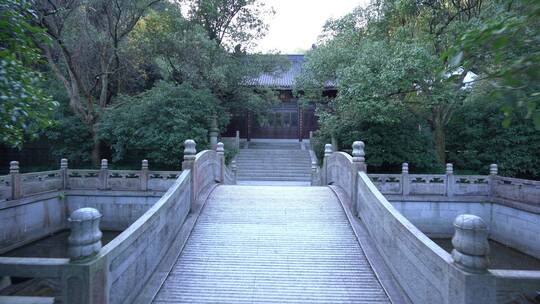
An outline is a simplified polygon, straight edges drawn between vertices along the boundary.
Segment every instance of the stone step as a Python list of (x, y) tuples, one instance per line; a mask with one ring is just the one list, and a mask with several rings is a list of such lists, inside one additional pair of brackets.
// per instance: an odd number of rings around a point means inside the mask
[(242, 161), (236, 160), (237, 166), (246, 165), (250, 167), (267, 166), (271, 166), (274, 168), (276, 168), (280, 166), (290, 166), (295, 167), (293, 166), (302, 167), (310, 167), (311, 165), (310, 163), (305, 161), (291, 162), (284, 162), (268, 160), (267, 161), (249, 162)]
[(240, 178), (244, 179), (255, 178), (300, 178), (310, 179), (312, 175), (308, 174), (253, 174), (249, 173), (251, 174), (238, 174), (237, 177)]
[(304, 181), (309, 182), (311, 178), (306, 178), (302, 177), (298, 178), (284, 177), (238, 177), (237, 179), (241, 181)]
[(266, 153), (280, 153), (289, 152), (293, 153), (302, 154), (309, 153), (309, 151), (307, 150), (301, 150), (281, 149), (240, 149), (239, 153), (257, 153), (261, 154)]
[(250, 142), (248, 145), (248, 149), (253, 149), (270, 150), (274, 149), (279, 150), (281, 149), (286, 150), (301, 150), (301, 145), (298, 143), (262, 143)]
[(278, 172), (274, 173), (268, 172), (239, 172), (238, 171), (237, 176), (263, 176), (261, 177), (268, 176), (311, 176), (311, 174), (310, 173), (302, 172)]
[(238, 171), (240, 173), (247, 172), (251, 172), (270, 173), (274, 172), (279, 173), (289, 173), (287, 172), (296, 173), (309, 173), (312, 171), (311, 170), (306, 168), (304, 169), (296, 169), (286, 170), (282, 169), (276, 170), (268, 168), (267, 169), (253, 168), (239, 168)]
[(308, 165), (294, 165), (292, 164), (288, 166), (278, 166), (268, 163), (270, 164), (260, 165), (261, 164), (255, 165), (249, 165), (243, 164), (237, 165), (238, 170), (260, 170), (265, 171), (269, 170), (280, 171), (301, 170), (308, 171), (312, 168)]

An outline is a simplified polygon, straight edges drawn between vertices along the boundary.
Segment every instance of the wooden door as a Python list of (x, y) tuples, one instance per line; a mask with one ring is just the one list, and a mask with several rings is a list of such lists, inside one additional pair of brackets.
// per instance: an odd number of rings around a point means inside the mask
[(257, 119), (254, 119), (253, 126), (253, 138), (262, 138), (285, 139), (293, 139), (298, 138), (298, 108), (296, 102), (292, 102), (288, 103), (282, 103), (281, 105), (273, 107), (270, 112), (266, 115)]

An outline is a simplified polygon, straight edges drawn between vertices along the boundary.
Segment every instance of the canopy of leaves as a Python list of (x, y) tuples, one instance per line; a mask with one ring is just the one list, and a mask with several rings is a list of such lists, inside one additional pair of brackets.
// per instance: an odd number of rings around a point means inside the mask
[(504, 126), (508, 127), (516, 116), (510, 114), (514, 111), (526, 111), (525, 119), (531, 119), (539, 131), (540, 128), (540, 1), (534, 0), (527, 0), (515, 1), (503, 0), (489, 9), (489, 16), (464, 33), (460, 38), (459, 42), (450, 49), (446, 55), (453, 58), (451, 67), (459, 64), (471, 69), (476, 69), (482, 73), (482, 80), (487, 82), (491, 87), (489, 93), (493, 98), (504, 99), (505, 103), (501, 107), (506, 116), (503, 122)]
[[(366, 141), (366, 150), (373, 152), (368, 157), (377, 166), (397, 168), (400, 162), (415, 160), (419, 168), (433, 166), (433, 152), (440, 167), (448, 160), (456, 161), (458, 145), (468, 142), (454, 135), (456, 112), (463, 116), (465, 104), (468, 111), (478, 111), (480, 116), (490, 112), (482, 105), (469, 99), (493, 100), (506, 115), (504, 120), (490, 119), (490, 123), (498, 124), (484, 129), (493, 131), (498, 127), (500, 136), (510, 136), (500, 122), (534, 116), (537, 110), (538, 72), (538, 14), (528, 0), (511, 5), (506, 1), (446, 1), (384, 0), (373, 1), (367, 8), (358, 8), (342, 18), (327, 23), (315, 49), (309, 52), (307, 65), (298, 81), (298, 90), (305, 92), (305, 100), (318, 100), (318, 113), (321, 130), (318, 134), (322, 140), (329, 141), (331, 136), (339, 140), (340, 147), (348, 147), (352, 141), (360, 139)], [(330, 83), (337, 88), (337, 97), (332, 100), (319, 97)], [(404, 134), (425, 153), (419, 153), (407, 148), (407, 143), (400, 138)], [(468, 71), (474, 71), (479, 77), (465, 86), (464, 81)], [(527, 109), (513, 116), (511, 103), (521, 105)], [(506, 164), (507, 172), (513, 174), (529, 174), (515, 170), (516, 165)], [(470, 137), (474, 144), (482, 144), (482, 138)], [(523, 136), (533, 140), (537, 140), (528, 130)], [(404, 149), (390, 149), (395, 143), (400, 143)], [(494, 89), (485, 89), (486, 78)], [(516, 50), (508, 48), (515, 39)], [(473, 169), (480, 169), (480, 165), (471, 163)], [(509, 145), (504, 147), (511, 153), (513, 147)], [(455, 47), (462, 52), (448, 52)], [(483, 169), (490, 163), (482, 163)], [(480, 159), (487, 160), (485, 154)]]
[(231, 52), (216, 40), (211, 38), (205, 29), (197, 20), (185, 19), (177, 8), (173, 7), (162, 11), (154, 11), (141, 20), (130, 37), (132, 47), (138, 51), (140, 58), (151, 57), (159, 68), (164, 79), (180, 84), (187, 83), (196, 88), (205, 88), (210, 90), (220, 105), (230, 112), (249, 110), (255, 112), (263, 112), (271, 104), (277, 100), (274, 93), (266, 88), (255, 88), (247, 86), (250, 79), (259, 75), (264, 72), (270, 73), (285, 68), (288, 63), (283, 58), (273, 55), (249, 54), (238, 50)]
[[(197, 143), (198, 150), (206, 149), (208, 142), (208, 134), (209, 117), (219, 110), (214, 96), (206, 89), (197, 89), (187, 84), (178, 85), (170, 82), (161, 81), (151, 89), (137, 96), (121, 96), (116, 102), (115, 106), (106, 111), (99, 127), (99, 136), (113, 148), (113, 160), (118, 161), (126, 158), (127, 154), (134, 155), (147, 159), (155, 164), (166, 165), (170, 168), (179, 168), (182, 160), (183, 142), (187, 139), (194, 139)], [(226, 115), (222, 117), (223, 121), (227, 119)]]
[(499, 167), (499, 174), (506, 176), (513, 176), (532, 179), (538, 179), (540, 175), (540, 159), (537, 154), (540, 149), (540, 133), (536, 130), (532, 120), (526, 118), (528, 113), (527, 108), (515, 108), (510, 115), (512, 122), (508, 127), (501, 127), (501, 123), (509, 116), (500, 111), (501, 107), (506, 104), (505, 100), (492, 98), (490, 94), (492, 86), (488, 83), (481, 83), (464, 104), (456, 113), (449, 126), (450, 131), (448, 135), (449, 159), (459, 168), (466, 168), (473, 171), (487, 173), (487, 168), (486, 164), (497, 163)]
[(33, 39), (45, 40), (42, 31), (28, 22), (28, 17), (35, 13), (30, 8), (30, 2), (23, 0), (8, 0), (0, 2), (0, 143), (12, 146), (22, 146), (25, 136), (36, 136), (38, 130), (48, 127), (52, 124), (49, 116), (58, 104), (43, 92), (42, 87), (42, 75), (32, 66), (41, 60), (39, 51), (36, 47)]

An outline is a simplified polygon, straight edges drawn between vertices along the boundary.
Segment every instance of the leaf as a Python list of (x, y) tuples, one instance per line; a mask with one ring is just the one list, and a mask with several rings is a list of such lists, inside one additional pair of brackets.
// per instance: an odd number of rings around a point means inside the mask
[(449, 63), (450, 67), (456, 67), (460, 64), (463, 59), (463, 55), (464, 55), (463, 51), (461, 51), (455, 55), (451, 58)]

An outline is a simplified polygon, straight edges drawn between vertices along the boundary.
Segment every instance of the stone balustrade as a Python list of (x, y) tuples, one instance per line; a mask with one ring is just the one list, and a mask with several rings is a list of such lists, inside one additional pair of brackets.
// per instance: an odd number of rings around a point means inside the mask
[[(170, 171), (149, 171), (148, 161), (142, 160), (141, 170), (109, 170), (107, 160), (103, 161), (100, 170), (83, 170), (69, 169), (66, 160), (62, 160), (60, 170), (42, 173), (22, 174), (18, 173), (18, 163), (12, 163), (12, 170), (8, 178), (1, 179), (9, 190), (2, 189), (0, 193), (10, 193), (4, 202), (0, 203), (0, 218), (8, 218), (4, 235), (9, 237), (0, 239), (0, 252), (5, 252), (44, 236), (71, 227), (69, 256), (64, 258), (34, 258), (0, 257), (0, 277), (9, 276), (36, 278), (46, 278), (57, 282), (61, 290), (60, 303), (100, 304), (115, 303), (149, 302), (159, 287), (147, 282), (160, 282), (167, 273), (159, 269), (169, 269), (184, 245), (211, 190), (220, 183), (234, 183), (234, 168), (224, 167), (223, 144), (216, 144), (217, 151), (207, 150), (197, 153), (195, 141), (189, 140), (185, 143), (184, 163), (182, 172)], [(120, 222), (126, 222), (123, 232), (105, 246), (100, 245), (101, 236), (97, 225), (107, 228), (115, 227)], [(20, 191), (21, 195), (15, 201), (13, 193), (30, 186), (35, 180), (44, 179), (45, 175), (51, 178), (50, 186), (28, 192)], [(135, 195), (146, 193), (156, 194), (152, 189), (163, 189), (167, 191), (155, 202)], [(29, 224), (33, 232), (14, 236), (22, 223)], [(105, 204), (92, 202), (99, 199), (101, 194), (110, 197)], [(145, 203), (138, 206), (130, 206), (134, 202), (142, 199)], [(13, 181), (21, 187), (14, 190)], [(136, 210), (145, 207), (140, 216)], [(138, 215), (126, 221), (125, 216)], [(84, 238), (85, 230), (92, 238)], [(67, 211), (71, 213), (70, 221), (67, 220)], [(60, 195), (57, 190), (62, 190), (64, 194)], [(34, 216), (40, 212), (46, 214)], [(167, 182), (162, 184), (153, 181)]]
[(102, 160), (101, 168), (97, 170), (93, 169), (76, 169), (68, 168), (68, 164), (66, 159), (62, 159), (61, 166), (59, 170), (26, 173), (19, 173), (19, 162), (12, 162), (11, 166), (10, 175), (0, 176), (0, 202), (11, 200), (15, 200), (34, 195), (57, 191), (70, 189), (83, 190), (119, 190), (142, 191), (166, 191), (172, 184), (179, 175), (181, 171), (159, 171), (149, 170), (149, 165), (147, 160), (142, 160), (142, 165), (140, 170), (109, 170), (107, 160)]
[[(445, 174), (410, 174), (408, 164), (402, 164), (402, 174), (366, 174), (365, 169), (365, 159), (363, 153), (363, 145), (356, 142), (353, 145), (353, 157), (343, 152), (333, 152), (333, 145), (327, 144), (325, 148), (325, 158), (321, 169), (323, 184), (334, 188), (346, 207), (356, 214), (366, 228), (378, 251), (393, 275), (413, 303), (441, 303), (445, 304), (490, 303), (506, 303), (520, 295), (537, 291), (540, 284), (540, 271), (518, 271), (489, 269), (488, 258), (489, 248), (487, 244), (488, 226), (484, 220), (475, 215), (458, 215), (454, 221), (455, 232), (453, 241), (454, 251), (451, 255), (436, 244), (393, 206), (385, 196), (413, 199), (421, 199), (444, 198), (444, 204), (454, 201), (477, 199), (481, 202), (490, 202), (494, 205), (503, 200), (534, 207), (540, 205), (538, 182), (507, 178), (498, 176), (496, 165), (490, 165), (490, 176), (470, 175), (465, 176), (455, 175), (453, 166), (449, 163)], [(491, 223), (496, 237), (500, 232), (499, 223)], [(536, 214), (528, 214), (529, 219)]]

